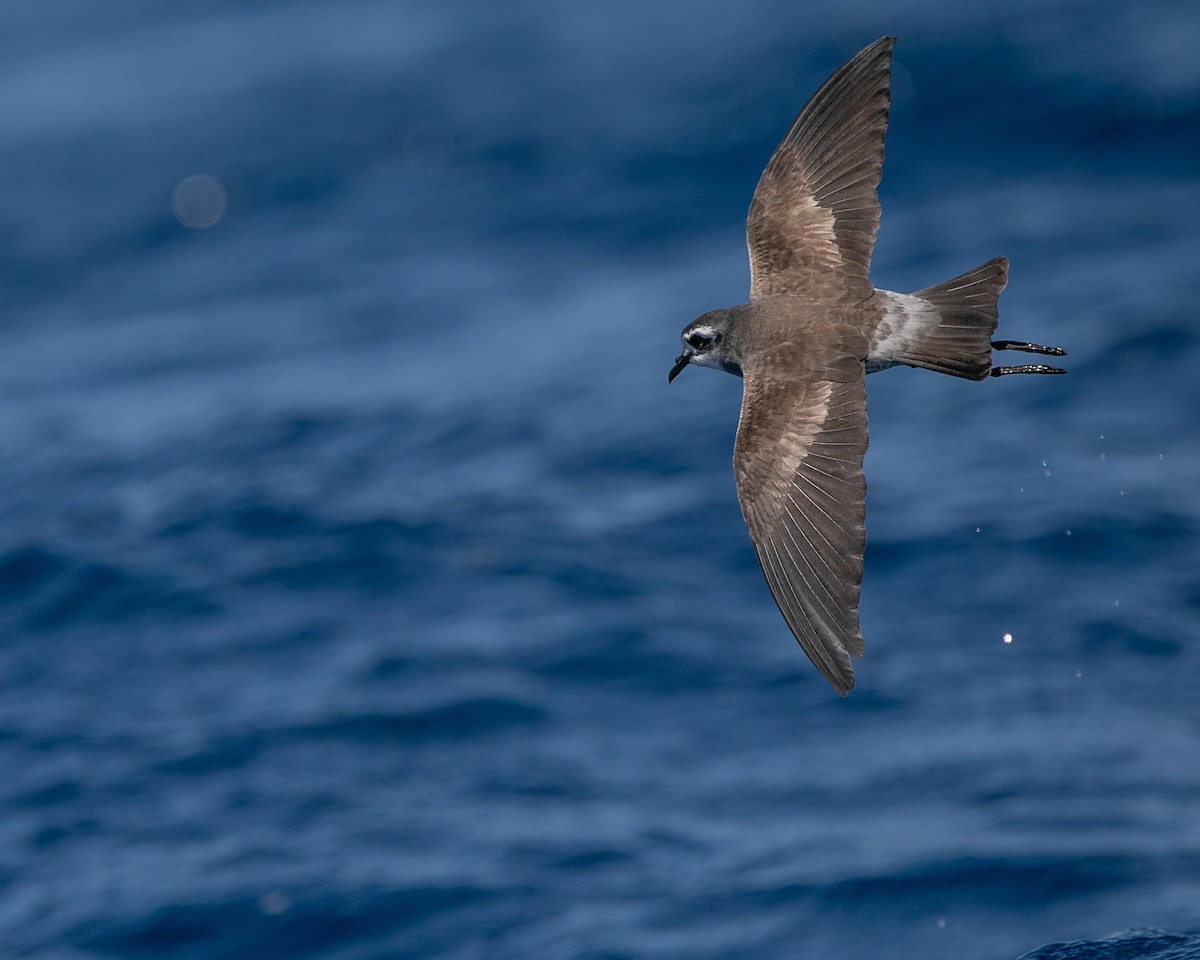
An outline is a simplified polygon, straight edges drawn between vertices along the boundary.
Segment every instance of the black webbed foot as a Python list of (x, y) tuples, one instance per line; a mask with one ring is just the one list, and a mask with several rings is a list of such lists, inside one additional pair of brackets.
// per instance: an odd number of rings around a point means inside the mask
[(1059, 347), (1046, 346), (1028, 342), (1005, 340), (992, 341), (991, 345), (993, 349), (1002, 350), (1011, 350), (1039, 354), (1058, 356), (1066, 356), (1066, 351)]
[(990, 371), (990, 376), (995, 377), (1016, 374), (1066, 374), (1066, 369), (1040, 364), (1027, 364), (1025, 365), (1005, 366), (993, 367)]

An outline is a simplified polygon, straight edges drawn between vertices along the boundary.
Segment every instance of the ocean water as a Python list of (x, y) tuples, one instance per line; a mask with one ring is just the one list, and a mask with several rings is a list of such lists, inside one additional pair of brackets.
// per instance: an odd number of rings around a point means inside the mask
[[(1200, 324), (1195, 295), (1200, 249), (1200, 6), (1175, 0), (1131, 4), (1020, 0), (992, 8), (931, 0), (823, 5), (748, 3), (217, 2), (51, 0), (0, 9), (0, 956), (54, 960), (728, 958), (1200, 958)], [(686, 320), (745, 297), (744, 213), (760, 169), (798, 107), (841, 61), (884, 32), (899, 35), (875, 282), (895, 290), (919, 289), (1002, 253), (1013, 261), (999, 335), (1066, 346), (1070, 375), (970, 383), (898, 369), (869, 379), (868, 534), (857, 689), (840, 700), (808, 664), (773, 608), (740, 521), (729, 465), (740, 384), (703, 370), (665, 383)]]

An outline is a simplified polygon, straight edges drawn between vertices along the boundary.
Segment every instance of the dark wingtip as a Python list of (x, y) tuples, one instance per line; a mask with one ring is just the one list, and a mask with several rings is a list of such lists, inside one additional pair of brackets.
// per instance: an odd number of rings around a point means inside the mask
[(842, 69), (850, 65), (875, 60), (881, 56), (889, 62), (891, 58), (896, 36), (884, 35), (863, 48), (844, 64)]
[(884, 51), (890, 56), (893, 48), (897, 41), (897, 37), (892, 35), (885, 35), (870, 44), (864, 50), (878, 49)]
[(840, 697), (846, 697), (854, 687), (855, 683), (855, 679), (852, 671), (846, 676), (827, 676), (827, 680)]
[(855, 687), (855, 675), (853, 667), (849, 661), (841, 658), (823, 658), (819, 661), (810, 655), (810, 659), (824, 678), (840, 697), (845, 697)]

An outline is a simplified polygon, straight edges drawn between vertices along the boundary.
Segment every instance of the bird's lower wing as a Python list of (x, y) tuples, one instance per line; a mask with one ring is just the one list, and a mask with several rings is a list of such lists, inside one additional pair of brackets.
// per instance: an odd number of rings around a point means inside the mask
[(862, 465), (868, 439), (863, 372), (859, 362), (858, 375), (842, 382), (824, 379), (788, 383), (746, 377), (734, 457), (735, 476), (744, 518), (769, 588), (792, 633), (812, 662), (838, 692), (844, 695), (855, 683), (850, 657), (862, 657), (863, 647), (857, 615), (865, 540), (865, 482)]

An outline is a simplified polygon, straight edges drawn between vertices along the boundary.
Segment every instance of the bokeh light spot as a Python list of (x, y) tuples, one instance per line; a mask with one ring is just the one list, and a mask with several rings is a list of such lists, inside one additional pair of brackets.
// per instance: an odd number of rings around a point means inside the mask
[(222, 184), (216, 178), (206, 174), (198, 174), (186, 178), (179, 183), (173, 192), (171, 202), (172, 211), (181, 224), (192, 229), (204, 229), (214, 226), (224, 215), (227, 205), (227, 194)]

